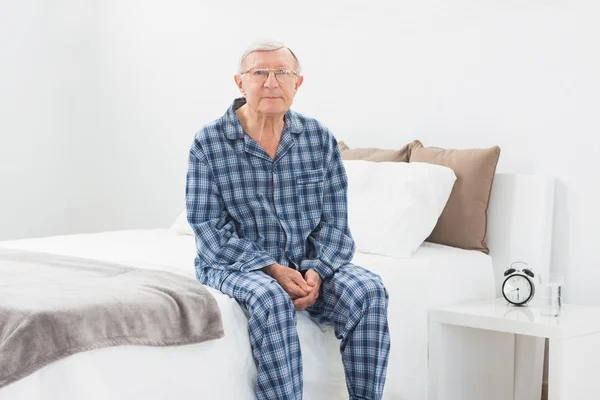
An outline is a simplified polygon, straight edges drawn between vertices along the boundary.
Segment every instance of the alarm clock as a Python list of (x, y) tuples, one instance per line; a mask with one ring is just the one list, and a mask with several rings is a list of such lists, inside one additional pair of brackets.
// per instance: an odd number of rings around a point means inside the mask
[[(510, 304), (518, 306), (525, 306), (530, 301), (531, 301), (535, 293), (535, 285), (533, 279), (535, 275), (528, 267), (527, 263), (521, 262), (513, 262), (504, 273), (504, 281), (502, 287), (502, 295)], [(525, 268), (519, 270), (512, 266), (516, 264), (524, 264)]]

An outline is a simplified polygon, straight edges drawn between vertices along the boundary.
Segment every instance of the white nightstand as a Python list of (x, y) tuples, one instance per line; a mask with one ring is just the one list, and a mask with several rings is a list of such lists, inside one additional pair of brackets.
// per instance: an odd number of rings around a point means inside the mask
[[(564, 304), (559, 317), (543, 317), (537, 307), (509, 307), (504, 299), (496, 299), (438, 308), (429, 311), (429, 363), (428, 400), (505, 400), (524, 397), (516, 381), (519, 375), (528, 373), (514, 361), (519, 358), (519, 352), (527, 352), (527, 343), (534, 343), (534, 338), (549, 338), (548, 388), (549, 400), (577, 400), (600, 399), (600, 308)], [(519, 342), (515, 341), (516, 334), (527, 340)], [(536, 357), (535, 363), (541, 361)]]

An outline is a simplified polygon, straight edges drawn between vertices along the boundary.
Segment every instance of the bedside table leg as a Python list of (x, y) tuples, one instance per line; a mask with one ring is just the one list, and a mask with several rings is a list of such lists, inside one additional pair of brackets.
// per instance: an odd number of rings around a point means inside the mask
[(550, 339), (549, 343), (548, 386), (548, 400), (559, 400), (600, 399), (600, 333), (565, 339)]
[(542, 393), (543, 370), (544, 356), (545, 338), (525, 335), (517, 335), (515, 337), (515, 381), (514, 400), (522, 400), (541, 399)]
[(429, 327), (429, 355), (428, 400), (504, 400), (513, 398), (514, 384), (514, 363), (515, 335), (503, 333), (430, 322)]

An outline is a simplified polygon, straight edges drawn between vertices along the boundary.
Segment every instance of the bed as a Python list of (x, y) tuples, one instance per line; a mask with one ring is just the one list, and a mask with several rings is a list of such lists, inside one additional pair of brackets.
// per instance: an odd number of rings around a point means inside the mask
[[(538, 271), (548, 272), (549, 264), (553, 201), (553, 181), (547, 178), (523, 175), (497, 174), (490, 204), (488, 233), (491, 255), (425, 242), (410, 259), (401, 259), (357, 252), (353, 262), (381, 275), (390, 294), (389, 321), (392, 344), (384, 399), (426, 399), (427, 373), (427, 310), (435, 306), (497, 297), (499, 287), (499, 278), (510, 260), (526, 260)], [(20, 380), (0, 389), (0, 400), (99, 399), (199, 399), (253, 399), (253, 383), (256, 373), (251, 354), (244, 311), (231, 298), (209, 288), (217, 301), (222, 314), (225, 337), (197, 344), (168, 347), (130, 346), (109, 347), (76, 354), (55, 362)], [(193, 260), (195, 253), (194, 238), (169, 229), (106, 232), (0, 242), (0, 247), (105, 260), (141, 268), (164, 270), (194, 278)], [(298, 327), (304, 362), (304, 399), (347, 399), (343, 370), (333, 329), (317, 325), (300, 312)], [(539, 347), (529, 357), (540, 358)]]

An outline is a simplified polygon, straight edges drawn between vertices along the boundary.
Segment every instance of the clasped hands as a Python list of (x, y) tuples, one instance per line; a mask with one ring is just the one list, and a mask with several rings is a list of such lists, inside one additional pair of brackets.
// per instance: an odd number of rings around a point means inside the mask
[(318, 297), (322, 280), (318, 273), (312, 269), (306, 270), (304, 278), (300, 272), (288, 267), (276, 263), (264, 268), (264, 271), (278, 282), (281, 287), (286, 291), (292, 300), (296, 311), (303, 311), (314, 303)]

